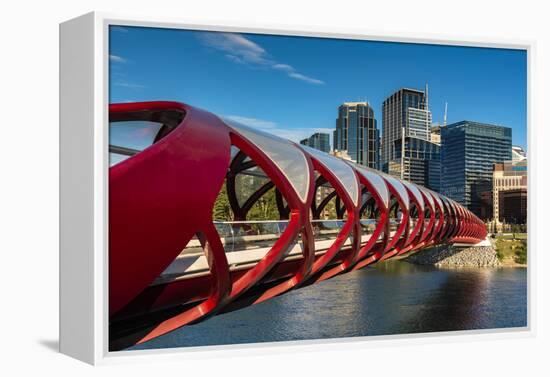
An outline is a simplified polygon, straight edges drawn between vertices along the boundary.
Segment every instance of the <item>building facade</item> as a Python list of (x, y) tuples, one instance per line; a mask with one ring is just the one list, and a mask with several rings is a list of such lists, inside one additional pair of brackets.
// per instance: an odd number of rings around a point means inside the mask
[(308, 138), (307, 138), (300, 141), (300, 144), (308, 146), (312, 148), (320, 150), (326, 153), (330, 153), (330, 135), (326, 133), (315, 133)]
[[(391, 160), (388, 165), (388, 174), (399, 177), (419, 185), (427, 187), (438, 192), (440, 191), (441, 167), (441, 160), (440, 145), (426, 140), (413, 137), (405, 137), (405, 143), (400, 139), (394, 141), (395, 158)], [(404, 158), (402, 161), (402, 153), (403, 145), (405, 152)]]
[(468, 121), (462, 121), (441, 128), (441, 192), (445, 195), (467, 207), (478, 216), (484, 219), (492, 218), (493, 206), (492, 201), (487, 199), (492, 194), (493, 186), (493, 164), (511, 160), (511, 150), (512, 132), (511, 128), (490, 124)]
[(376, 169), (379, 169), (378, 142), (379, 138), (376, 119), (375, 120), (374, 112), (368, 102), (347, 102), (338, 107), (338, 117), (336, 120), (336, 128), (334, 132), (334, 151), (345, 151), (350, 157), (354, 161), (364, 166)]
[(526, 224), (527, 220), (527, 188), (519, 188), (517, 189), (513, 189), (500, 192), (499, 201), (500, 208), (499, 212), (502, 222), (509, 224)]
[(383, 101), (382, 169), (392, 175), (432, 189), (436, 191), (440, 190), (441, 166), (439, 137), (433, 137), (439, 135), (439, 128), (432, 131), (432, 116), (428, 106), (427, 91), (404, 88), (394, 93)]
[(505, 221), (509, 223), (506, 217), (511, 218), (509, 213), (507, 217), (503, 212), (507, 211), (505, 204), (502, 200), (502, 195), (511, 190), (527, 190), (527, 162), (526, 158), (521, 160), (513, 160), (495, 164), (493, 168), (493, 189), (492, 193), (493, 205), (493, 214), (494, 220), (498, 223)]
[(432, 124), (431, 128), (430, 129), (430, 142), (440, 145), (441, 143), (441, 130), (442, 126), (436, 123), (437, 124)]
[(427, 98), (425, 92), (416, 89), (402, 88), (385, 99), (382, 106), (382, 148), (381, 163), (383, 171), (389, 172), (389, 163), (396, 159), (395, 141), (402, 139), (403, 136), (408, 137), (413, 137), (424, 140), (429, 140), (430, 130), (432, 119), (431, 113), (428, 108)]

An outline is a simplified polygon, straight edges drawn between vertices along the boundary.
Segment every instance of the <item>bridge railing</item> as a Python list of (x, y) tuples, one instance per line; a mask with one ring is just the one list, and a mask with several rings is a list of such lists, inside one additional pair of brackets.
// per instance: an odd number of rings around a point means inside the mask
[[(273, 244), (283, 233), (288, 225), (288, 220), (272, 220), (270, 221), (217, 221), (214, 223), (217, 229), (225, 249), (227, 253), (238, 252), (261, 248), (270, 248)], [(331, 240), (335, 238), (345, 224), (345, 220), (311, 220), (315, 241)]]
[[(228, 253), (245, 251), (260, 248), (270, 248), (273, 244), (283, 233), (288, 225), (288, 220), (272, 220), (268, 221), (215, 221), (214, 223), (226, 252)], [(311, 220), (315, 242), (335, 239), (337, 235), (345, 224), (346, 219), (333, 219), (329, 220)], [(362, 231), (362, 243), (365, 243), (368, 238), (375, 230), (378, 224), (377, 219), (361, 219), (360, 223)], [(187, 245), (182, 254), (193, 254), (202, 250), (200, 242), (195, 236)], [(389, 229), (392, 233), (396, 231), (400, 224), (399, 220), (395, 219), (390, 219), (389, 224)], [(417, 220), (411, 220), (411, 229), (415, 225)]]
[(379, 222), (375, 219), (361, 219), (360, 222), (363, 234), (373, 234)]
[[(253, 265), (261, 260), (280, 237), (288, 225), (288, 220), (274, 220), (272, 221), (214, 221), (215, 225), (227, 255), (231, 270)], [(157, 283), (163, 282), (174, 277), (191, 276), (208, 273), (208, 263), (204, 254), (200, 240), (195, 236), (176, 259), (162, 274)], [(311, 220), (314, 234), (315, 254), (320, 255), (326, 252), (336, 238), (346, 221), (345, 219), (334, 219), (332, 220)], [(361, 231), (361, 245), (365, 244), (370, 238), (379, 223), (376, 219), (360, 219)], [(300, 258), (303, 252), (300, 235), (286, 253), (285, 258)], [(390, 236), (394, 234), (400, 223), (398, 219), (389, 219)], [(344, 242), (343, 249), (352, 245), (352, 235)]]

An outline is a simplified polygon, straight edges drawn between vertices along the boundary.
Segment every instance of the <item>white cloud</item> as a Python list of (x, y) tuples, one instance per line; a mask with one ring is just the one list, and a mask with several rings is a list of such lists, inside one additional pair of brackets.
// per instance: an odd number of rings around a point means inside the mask
[(313, 78), (310, 77), (299, 73), (293, 72), (289, 72), (288, 75), (293, 78), (307, 82), (313, 84), (317, 85), (321, 85), (325, 83), (321, 80)]
[(246, 38), (238, 34), (228, 33), (208, 33), (200, 33), (199, 37), (203, 43), (209, 47), (225, 52), (227, 56), (245, 63), (253, 64), (268, 65), (270, 64), (266, 51), (260, 46)]
[(110, 54), (109, 57), (110, 61), (118, 63), (126, 63), (127, 61), (128, 60), (120, 56), (112, 54)]
[(283, 64), (277, 63), (272, 66), (272, 68), (279, 70), (285, 71), (288, 72), (293, 72), (295, 71), (293, 67), (287, 64)]
[(223, 52), (226, 58), (238, 64), (243, 64), (255, 67), (277, 70), (285, 73), (288, 77), (302, 81), (310, 84), (319, 85), (324, 84), (324, 81), (299, 73), (292, 65), (278, 62), (272, 59), (264, 48), (254, 42), (239, 34), (216, 32), (200, 32), (197, 37), (207, 46)]
[(225, 57), (234, 62), (240, 64), (247, 64), (246, 61), (245, 61), (237, 56), (230, 54), (226, 54)]

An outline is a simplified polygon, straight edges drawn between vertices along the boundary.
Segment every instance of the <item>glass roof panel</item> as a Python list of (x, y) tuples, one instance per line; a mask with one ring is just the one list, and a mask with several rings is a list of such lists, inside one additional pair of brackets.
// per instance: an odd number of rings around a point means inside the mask
[(451, 209), (453, 216), (456, 216), (457, 210), (455, 205), (451, 199), (447, 198), (446, 198), (449, 205)]
[(358, 205), (359, 195), (359, 185), (354, 170), (342, 160), (321, 151), (302, 145), (299, 146), (325, 166), (334, 174), (346, 191), (356, 207)]
[(447, 198), (443, 195), (439, 195), (439, 197), (444, 204), (444, 205), (448, 206), (448, 202)]
[(408, 211), (410, 205), (409, 200), (409, 196), (404, 185), (397, 179), (387, 174), (383, 174), (383, 177), (387, 180), (389, 184), (393, 186), (403, 201), (405, 207)]
[(280, 170), (286, 177), (301, 200), (306, 203), (310, 180), (310, 173), (308, 164), (306, 158), (301, 150), (289, 141), (256, 129), (246, 126), (227, 118), (223, 118), (223, 121), (230, 127), (244, 137), (260, 149)]
[(458, 203), (454, 202), (452, 203), (454, 204), (457, 214), (457, 216), (460, 217), (462, 216), (462, 212), (460, 207), (459, 207)]
[(387, 186), (385, 181), (379, 174), (372, 170), (361, 166), (354, 163), (356, 170), (370, 182), (377, 192), (381, 198), (385, 206), (387, 207), (389, 206), (390, 194)]
[(464, 209), (458, 202), (454, 201), (453, 202), (457, 208), (459, 212), (460, 216), (462, 216), (464, 211)]
[(424, 207), (425, 207), (423, 198), (420, 191), (416, 185), (409, 182), (403, 181), (402, 182), (411, 192), (420, 206), (420, 210), (424, 211)]
[(439, 210), (440, 207), (443, 207), (443, 204), (440, 198), (440, 195), (437, 193), (433, 191), (426, 189), (432, 196), (438, 204), (437, 209)]
[(430, 207), (433, 208), (434, 206), (434, 200), (432, 196), (427, 190), (422, 187), (418, 187), (420, 191), (422, 191), (424, 194), (429, 203)]
[(445, 208), (448, 215), (452, 214), (451, 213), (450, 206), (448, 201), (446, 197), (442, 195), (440, 195), (440, 198), (443, 203), (444, 207)]

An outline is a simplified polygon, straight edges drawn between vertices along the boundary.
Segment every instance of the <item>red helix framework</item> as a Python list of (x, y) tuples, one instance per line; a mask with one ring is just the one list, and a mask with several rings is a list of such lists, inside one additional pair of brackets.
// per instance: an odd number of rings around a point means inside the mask
[[(485, 227), (481, 220), (456, 202), (428, 189), (239, 124), (185, 104), (172, 102), (110, 104), (110, 121), (150, 120), (163, 124), (152, 145), (111, 167), (109, 173), (109, 312), (112, 323), (122, 323), (147, 314), (165, 310), (170, 313), (135, 332), (131, 341), (124, 340), (124, 346), (144, 342), (227, 309), (239, 302), (258, 303), (306, 284), (312, 284), (393, 257), (441, 243), (477, 244), (486, 237)], [(249, 210), (269, 190), (275, 188), (279, 214), (285, 225), (283, 232), (258, 262), (237, 269), (232, 267), (212, 216), (214, 203), (225, 181), (228, 199), (236, 220), (245, 220)], [(207, 272), (187, 278), (157, 280), (195, 236), (200, 241), (207, 263)], [(333, 197), (342, 226), (329, 245), (320, 252), (318, 248), (315, 225), (326, 205)], [(268, 181), (250, 195), (244, 203), (239, 202), (236, 175), (252, 166), (262, 170)], [(324, 198), (317, 201), (316, 192), (327, 185), (334, 189)], [(374, 229), (365, 231), (363, 217), (366, 212), (374, 222)], [(298, 255), (290, 253), (298, 243), (301, 251)], [(121, 347), (113, 341), (112, 348)]]

